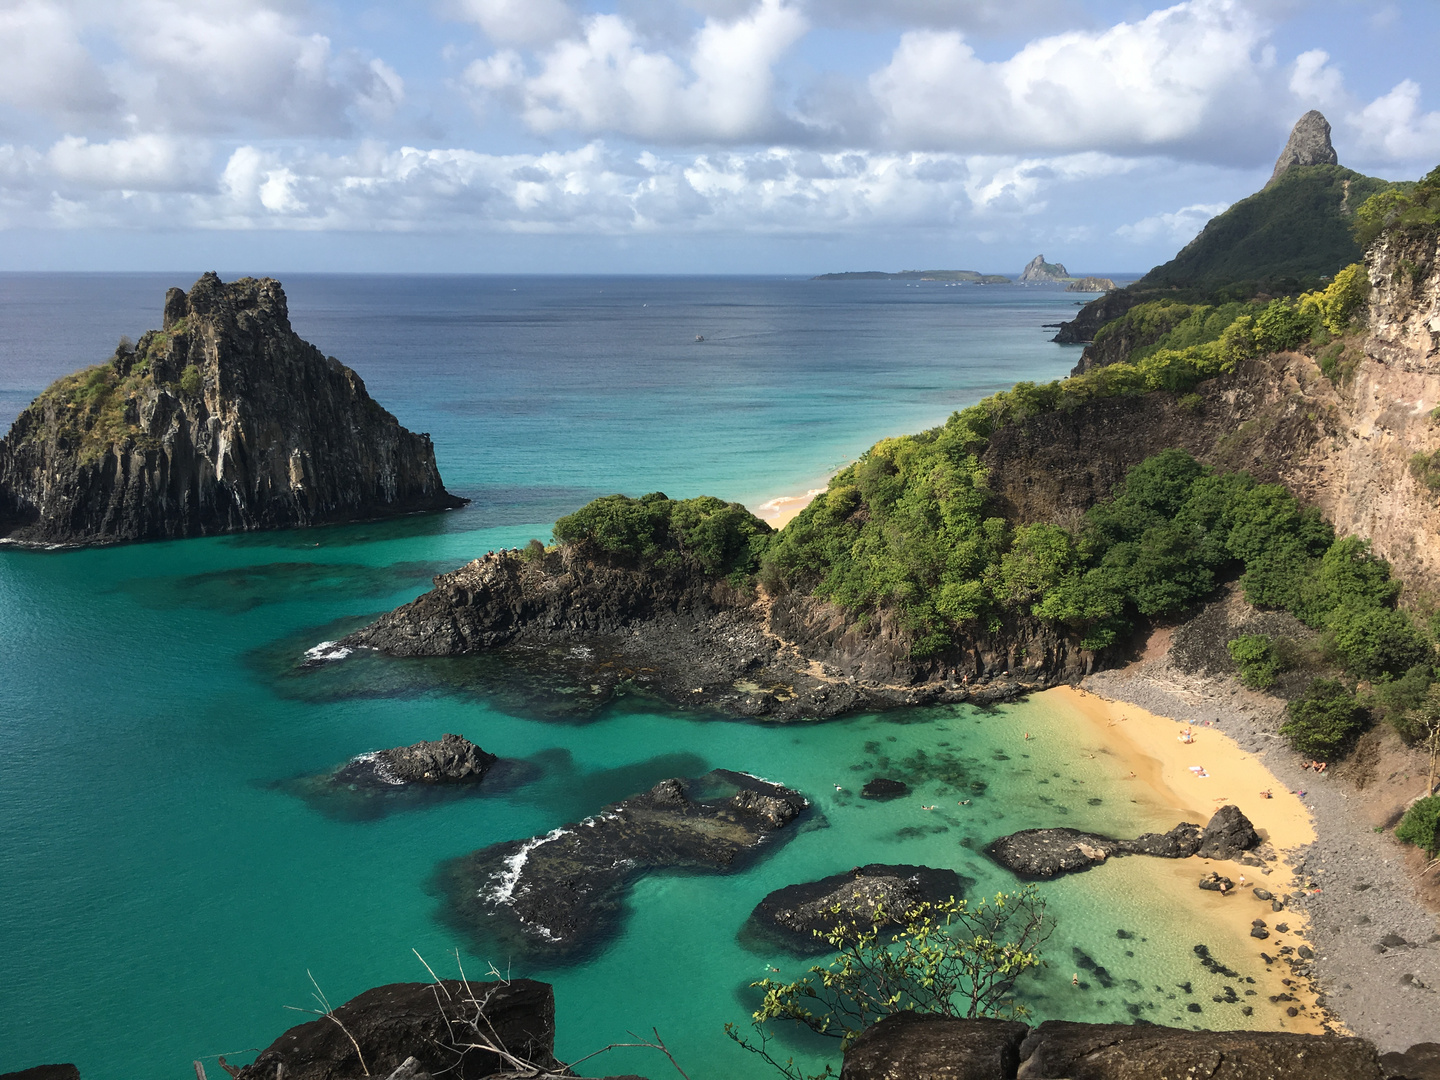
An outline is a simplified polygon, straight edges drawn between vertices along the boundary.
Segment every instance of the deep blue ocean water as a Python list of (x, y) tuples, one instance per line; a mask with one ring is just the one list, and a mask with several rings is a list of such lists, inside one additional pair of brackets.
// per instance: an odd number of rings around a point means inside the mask
[[(562, 1057), (657, 1027), (693, 1079), (766, 1076), (766, 1066), (730, 1045), (721, 1029), (754, 1008), (748, 982), (804, 963), (749, 949), (736, 937), (750, 909), (771, 889), (874, 861), (952, 866), (988, 893), (1015, 884), (975, 852), (999, 833), (1057, 822), (1113, 833), (1173, 825), (1168, 809), (1132, 799), (1118, 776), (1082, 756), (1064, 710), (1040, 700), (983, 712), (957, 707), (787, 727), (702, 719), (627, 700), (584, 723), (550, 719), (520, 703), (417, 680), (374, 686), (297, 677), (294, 664), (307, 646), (421, 593), (432, 575), (492, 549), (547, 535), (554, 519), (600, 493), (715, 494), (752, 504), (813, 487), (880, 437), (937, 425), (953, 410), (1016, 381), (1060, 377), (1077, 358), (1041, 328), (1071, 315), (1076, 298), (1057, 289), (748, 278), (287, 277), (295, 329), (361, 373), (374, 396), (410, 428), (431, 432), (446, 485), (474, 501), (460, 512), (388, 523), (60, 553), (0, 549), (0, 1072), (47, 1061), (76, 1061), (87, 1080), (190, 1076), (192, 1059), (244, 1061), (312, 1007), (310, 973), (334, 1003), (377, 983), (427, 978), (416, 950), (441, 974), (483, 974), (488, 964), (555, 983)], [(816, 803), (811, 823), (753, 867), (733, 876), (653, 875), (635, 888), (620, 936), (577, 966), (517, 968), (492, 940), (449, 925), (434, 874), (442, 861), (502, 840), (538, 835), (674, 774), (743, 768), (802, 790)], [(1137, 943), (1115, 935), (1174, 922), (1134, 867), (1118, 866), (1051, 886), (1054, 966), (1027, 994), (1038, 1016), (1175, 1021), (1179, 973), (1205, 987), (1184, 928)], [(165, 286), (191, 284), (195, 275), (0, 275), (0, 426), (55, 377), (107, 358), (118, 337), (158, 325)], [(361, 752), (450, 732), (544, 769), (529, 786), (357, 820), (321, 813), (284, 782), (328, 769)], [(910, 776), (915, 797), (878, 806), (850, 794), (876, 770)], [(1078, 948), (1110, 970), (1114, 986), (1077, 997), (1069, 983)], [(584, 1072), (666, 1074), (665, 1062), (638, 1051), (590, 1061)], [(792, 1039), (786, 1050), (815, 1063), (834, 1048)]]

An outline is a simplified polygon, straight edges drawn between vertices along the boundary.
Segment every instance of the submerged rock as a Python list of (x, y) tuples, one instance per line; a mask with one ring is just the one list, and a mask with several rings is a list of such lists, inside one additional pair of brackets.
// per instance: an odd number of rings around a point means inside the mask
[(123, 342), (109, 362), (59, 380), (23, 411), (0, 446), (0, 537), (35, 544), (108, 543), (320, 524), (458, 507), (465, 502), (443, 488), (429, 435), (410, 432), (369, 396), (358, 374), (301, 339), (290, 326), (286, 297), (278, 281), (246, 278), (227, 284), (207, 272), (188, 293), (172, 288), (166, 295), (162, 330), (147, 332), (133, 349)]
[(935, 903), (963, 895), (966, 882), (953, 870), (911, 865), (870, 864), (815, 881), (786, 886), (767, 895), (752, 912), (749, 926), (793, 951), (805, 954), (827, 951), (830, 947), (822, 936), (836, 928), (880, 929), (903, 924), (908, 914), (924, 902)]
[(667, 779), (650, 790), (604, 808), (593, 816), (538, 837), (494, 845), (449, 863), (441, 873), (452, 899), (452, 914), (460, 926), (501, 934), (516, 951), (549, 961), (572, 958), (598, 944), (616, 929), (627, 889), (636, 878), (652, 870), (673, 869), (727, 873), (749, 865), (771, 838), (784, 840), (795, 832), (790, 826), (809, 806), (798, 792), (743, 774), (718, 769), (695, 780)]
[(910, 793), (910, 787), (904, 782), (886, 778), (876, 777), (865, 784), (861, 790), (861, 797), (874, 800), (886, 800), (901, 797)]

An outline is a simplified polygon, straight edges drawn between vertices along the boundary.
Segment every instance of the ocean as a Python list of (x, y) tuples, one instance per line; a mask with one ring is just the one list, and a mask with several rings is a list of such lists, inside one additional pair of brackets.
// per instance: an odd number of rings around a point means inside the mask
[[(560, 1056), (569, 1059), (656, 1028), (692, 1079), (765, 1077), (770, 1068), (726, 1039), (726, 1021), (746, 1027), (759, 977), (802, 973), (808, 962), (766, 951), (742, 933), (748, 912), (772, 889), (877, 861), (955, 868), (978, 897), (1016, 884), (978, 852), (995, 835), (1055, 823), (1123, 835), (1174, 825), (1172, 810), (1133, 796), (1116, 767), (1087, 758), (1065, 710), (1043, 699), (990, 709), (946, 707), (788, 726), (700, 717), (625, 698), (597, 716), (565, 717), (442, 678), (307, 678), (295, 669), (305, 650), (425, 591), (432, 575), (491, 550), (547, 537), (554, 519), (602, 493), (714, 494), (751, 505), (813, 488), (881, 437), (924, 429), (998, 388), (1064, 375), (1077, 358), (1042, 327), (1072, 315), (1078, 298), (1053, 288), (751, 278), (409, 277), (296, 275), (284, 279), (296, 331), (359, 371), (373, 395), (409, 428), (431, 432), (447, 487), (473, 500), (464, 510), (391, 522), (69, 552), (0, 551), (0, 1073), (47, 1061), (75, 1061), (86, 1080), (192, 1076), (192, 1059), (244, 1061), (315, 1007), (313, 981), (334, 1004), (378, 983), (427, 979), (417, 953), (442, 976), (498, 970), (555, 984)], [(815, 809), (795, 835), (739, 874), (653, 874), (635, 887), (617, 937), (573, 965), (523, 967), (480, 927), (454, 925), (436, 871), (447, 860), (496, 842), (542, 834), (668, 777), (715, 769), (748, 770), (806, 793)], [(1212, 982), (1192, 956), (1197, 929), (1146, 886), (1140, 859), (1044, 887), (1057, 922), (1043, 973), (1022, 996), (1036, 1016), (1237, 1025), (1235, 1012), (1185, 1012), (1181, 981), (1206, 1005)], [(0, 275), (0, 424), (5, 426), (53, 378), (108, 357), (117, 338), (158, 326), (165, 286), (189, 287), (196, 275), (10, 275)], [(298, 796), (296, 782), (364, 752), (448, 733), (532, 765), (536, 779), (518, 787), (360, 816), (331, 813)], [(667, 1062), (634, 1049), (590, 1060), (582, 1073), (667, 1075)], [(910, 780), (914, 797), (877, 805), (855, 797), (860, 784), (880, 772)], [(838, 1048), (787, 1033), (782, 1048), (816, 1071)], [(1077, 995), (1072, 972), (1105, 970)]]

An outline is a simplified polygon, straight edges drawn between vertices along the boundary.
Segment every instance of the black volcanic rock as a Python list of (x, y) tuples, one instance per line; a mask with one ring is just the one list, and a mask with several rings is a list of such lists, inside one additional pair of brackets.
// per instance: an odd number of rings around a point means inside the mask
[(434, 784), (479, 783), (498, 759), (461, 736), (447, 733), (439, 741), (424, 741), (408, 746), (383, 750), (367, 756), (367, 763), (384, 782)]
[(886, 778), (876, 777), (866, 783), (861, 790), (861, 797), (874, 800), (886, 800), (904, 796), (910, 793), (910, 787), (904, 782)]
[(1148, 833), (1127, 841), (1120, 841), (1120, 854), (1138, 854), (1164, 858), (1186, 858), (1196, 854), (1200, 848), (1202, 840), (1202, 831), (1198, 825), (1190, 823), (1181, 823), (1167, 833)]
[(1024, 1023), (994, 1019), (956, 1019), (934, 1015), (903, 1012), (888, 1016), (861, 1033), (846, 1050), (840, 1080), (998, 1080), (1014, 1076), (1019, 1062), (1019, 1049), (1029, 1030)]
[[(841, 927), (854, 927), (866, 930), (901, 925), (909, 913), (922, 903), (937, 903), (963, 894), (965, 881), (953, 870), (910, 865), (870, 864), (816, 881), (791, 885), (771, 892), (754, 909), (749, 919), (766, 936), (803, 955), (829, 950), (821, 935)], [(876, 911), (883, 913), (877, 922)]]
[(147, 332), (132, 350), (122, 343), (109, 363), (60, 379), (23, 411), (0, 446), (0, 537), (36, 544), (86, 544), (195, 536), (370, 518), (463, 505), (443, 487), (429, 435), (411, 433), (372, 399), (358, 374), (301, 339), (290, 327), (285, 293), (277, 281), (246, 278), (227, 284), (209, 272), (187, 293), (171, 288), (165, 299), (163, 330)]
[[(546, 1068), (559, 1068), (553, 1054), (555, 1023), (553, 990), (549, 984), (518, 978), (506, 983), (446, 980), (439, 983), (400, 983), (372, 988), (334, 1009), (334, 1019), (320, 1018), (289, 1029), (238, 1073), (238, 1080), (274, 1080), (282, 1067), (285, 1080), (354, 1080), (365, 1075), (387, 1077), (413, 1057), (423, 1071), (459, 1080), (480, 1080), (510, 1069), (496, 1053), (474, 1048), (467, 1023), (477, 1015), (473, 1000), (484, 1000), (485, 1035), (503, 1045), (511, 1053)], [(355, 1045), (365, 1060), (362, 1068)]]
[(1151, 1025), (1088, 1024), (1063, 1021), (1045, 1021), (1022, 1043), (1020, 1074), (1031, 1080), (1156, 1080), (1163, 1077), (1209, 1076), (1226, 1080), (1382, 1080), (1383, 1076), (1374, 1046), (1365, 1039), (1255, 1031), (1195, 1031)]
[(1440, 1080), (1440, 1042), (1427, 1042), (1411, 1046), (1407, 1051), (1386, 1053), (1379, 1058), (1389, 1080)]
[(451, 862), (441, 871), (457, 924), (503, 935), (516, 951), (547, 960), (568, 959), (600, 943), (615, 928), (630, 883), (651, 870), (678, 869), (726, 873), (750, 864), (762, 848), (794, 835), (790, 826), (809, 804), (799, 793), (744, 774), (717, 770), (693, 780), (667, 779), (646, 792), (606, 807), (593, 816), (540, 837), (497, 844)]
[(997, 839), (984, 849), (985, 853), (1002, 866), (1023, 878), (1046, 879), (1089, 868), (1120, 852), (1120, 842), (1113, 839), (1068, 828), (1026, 830)]
[(80, 1080), (80, 1074), (77, 1067), (72, 1064), (66, 1063), (34, 1066), (17, 1072), (8, 1072), (0, 1075), (0, 1080)]
[(1205, 828), (1198, 851), (1199, 856), (1207, 859), (1232, 860), (1260, 844), (1261, 840), (1249, 819), (1234, 805), (1226, 805), (1217, 810)]

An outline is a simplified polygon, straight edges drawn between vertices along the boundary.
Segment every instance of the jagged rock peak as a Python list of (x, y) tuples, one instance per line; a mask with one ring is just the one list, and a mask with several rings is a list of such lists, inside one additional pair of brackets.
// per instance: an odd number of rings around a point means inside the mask
[(1052, 282), (1068, 280), (1071, 276), (1063, 264), (1046, 262), (1044, 255), (1040, 253), (1026, 265), (1020, 276), (1020, 282)]
[(299, 337), (290, 326), (284, 289), (274, 280), (246, 278), (226, 284), (214, 272), (203, 275), (188, 293), (172, 287), (164, 300), (162, 331), (147, 331), (133, 347), (125, 338), (108, 362), (57, 380), (19, 416), (0, 446), (0, 538), (39, 544), (107, 543), (309, 525), (455, 507), (464, 503), (444, 490), (428, 435), (410, 432), (368, 395), (360, 375)]
[(1294, 126), (1287, 142), (1278, 159), (1267, 187), (1273, 184), (1292, 167), (1318, 165), (1333, 165), (1338, 163), (1338, 156), (1331, 142), (1331, 126), (1319, 111), (1310, 110), (1299, 119)]

